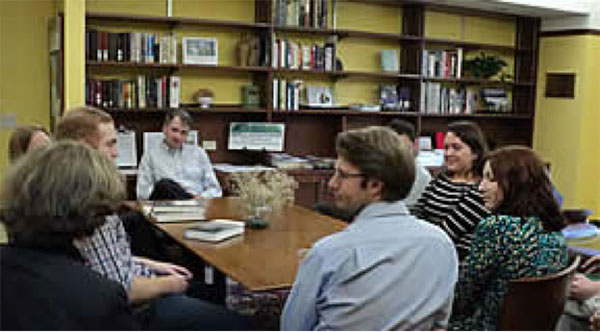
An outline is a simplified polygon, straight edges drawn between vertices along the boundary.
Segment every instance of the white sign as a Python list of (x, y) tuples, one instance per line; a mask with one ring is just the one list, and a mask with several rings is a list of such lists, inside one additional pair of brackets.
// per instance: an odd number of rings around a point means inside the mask
[(277, 123), (247, 122), (232, 122), (230, 125), (228, 148), (230, 150), (240, 150), (244, 149), (253, 150), (258, 150), (275, 151), (279, 152), (283, 151), (284, 143), (285, 125)]
[(188, 37), (184, 37), (182, 40), (182, 60), (183, 64), (193, 64), (214, 65), (218, 65), (218, 46), (216, 38)]
[(118, 131), (117, 134), (117, 167), (137, 167), (137, 152), (135, 135), (135, 131)]

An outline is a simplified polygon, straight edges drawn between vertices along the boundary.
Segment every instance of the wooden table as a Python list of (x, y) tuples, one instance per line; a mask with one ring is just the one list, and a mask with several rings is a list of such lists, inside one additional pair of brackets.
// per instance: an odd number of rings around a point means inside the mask
[[(294, 280), (299, 262), (299, 250), (311, 247), (316, 241), (325, 236), (344, 229), (346, 223), (299, 206), (294, 206), (285, 209), (277, 215), (266, 218), (272, 223), (268, 228), (259, 230), (250, 229), (246, 228), (244, 235), (216, 244), (184, 239), (183, 232), (190, 223), (164, 223), (154, 224), (177, 242), (193, 252), (203, 260), (234, 280), (239, 282), (248, 289), (252, 291), (259, 291), (290, 287)], [(221, 198), (209, 200), (205, 216), (210, 219), (222, 218), (242, 220), (243, 216), (239, 201), (234, 198)]]

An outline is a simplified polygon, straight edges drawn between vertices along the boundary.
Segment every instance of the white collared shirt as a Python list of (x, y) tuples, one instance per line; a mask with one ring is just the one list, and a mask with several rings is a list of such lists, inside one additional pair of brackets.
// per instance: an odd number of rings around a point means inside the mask
[(162, 179), (170, 179), (178, 183), (188, 192), (193, 195), (197, 195), (206, 198), (222, 197), (222, 191), (208, 156), (203, 149), (195, 145), (185, 144), (179, 149), (175, 149), (169, 148), (163, 140), (160, 144), (153, 146), (149, 146), (147, 150), (142, 157), (138, 171), (137, 190), (137, 199), (148, 199), (153, 189), (155, 183)]

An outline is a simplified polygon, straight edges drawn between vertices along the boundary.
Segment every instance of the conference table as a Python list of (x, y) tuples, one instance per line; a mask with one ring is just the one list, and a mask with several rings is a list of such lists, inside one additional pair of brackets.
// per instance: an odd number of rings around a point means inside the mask
[[(270, 223), (269, 227), (262, 229), (251, 229), (246, 227), (244, 234), (218, 243), (210, 243), (185, 239), (184, 234), (185, 229), (190, 226), (189, 222), (152, 223), (159, 229), (202, 260), (233, 280), (237, 281), (250, 291), (262, 291), (286, 288), (292, 286), (303, 251), (308, 249), (318, 240), (330, 234), (343, 230), (347, 224), (342, 221), (324, 215), (297, 205), (284, 208), (278, 213), (266, 217)], [(205, 212), (206, 219), (224, 219), (243, 220), (243, 211), (242, 206), (237, 198), (229, 197), (208, 200)]]

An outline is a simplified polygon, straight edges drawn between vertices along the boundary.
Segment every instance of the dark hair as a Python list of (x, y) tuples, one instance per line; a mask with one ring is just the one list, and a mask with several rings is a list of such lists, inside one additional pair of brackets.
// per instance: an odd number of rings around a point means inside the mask
[(0, 200), (2, 204), (0, 219), (5, 225), (10, 239), (18, 239), (28, 242), (35, 241), (36, 238), (50, 238), (54, 237), (73, 238), (89, 235), (105, 221), (105, 215), (112, 214), (125, 197), (124, 182), (114, 162), (99, 152), (87, 147), (81, 143), (72, 141), (63, 141), (41, 149), (35, 149), (20, 158), (9, 169), (0, 192)]
[(193, 123), (193, 120), (189, 113), (184, 110), (180, 109), (174, 109), (167, 112), (163, 126), (167, 126), (174, 118), (179, 117), (179, 118), (182, 122), (184, 124), (191, 128)]
[(47, 130), (43, 126), (39, 125), (32, 124), (30, 125), (26, 125), (18, 126), (13, 132), (10, 138), (9, 147), (9, 159), (12, 163), (18, 158), (27, 152), (30, 143), (33, 135), (37, 132), (42, 132), (47, 135), (50, 136)]
[(477, 158), (473, 161), (472, 168), (473, 173), (481, 177), (482, 174), (484, 159), (488, 151), (488, 146), (485, 137), (480, 128), (476, 123), (469, 121), (456, 121), (448, 125), (448, 132), (451, 132), (458, 136), (462, 142), (469, 146), (473, 154), (477, 155)]
[(487, 158), (490, 164), (494, 177), (503, 193), (504, 199), (496, 209), (495, 213), (521, 217), (528, 217), (535, 216), (540, 218), (546, 231), (560, 231), (564, 226), (564, 221), (557, 202), (554, 196), (551, 182), (544, 163), (532, 149), (520, 146), (509, 146), (491, 152)]
[(395, 119), (390, 122), (389, 122), (387, 126), (391, 128), (397, 133), (400, 135), (405, 135), (409, 137), (411, 141), (414, 141), (416, 137), (416, 130), (414, 124), (411, 123), (407, 121), (399, 119)]
[(415, 176), (415, 164), (412, 149), (390, 128), (378, 126), (372, 126), (364, 128), (346, 131), (338, 134), (336, 141), (336, 150), (337, 154), (356, 167), (369, 179), (374, 179), (383, 182), (382, 201), (394, 201), (404, 199), (408, 194), (413, 184)]
[(61, 140), (68, 139), (78, 141), (83, 141), (93, 147), (97, 148), (99, 136), (98, 126), (102, 123), (114, 123), (112, 116), (101, 109), (89, 106), (84, 106), (82, 107), (78, 107), (68, 111), (60, 120), (57, 125), (55, 136), (57, 140)]

